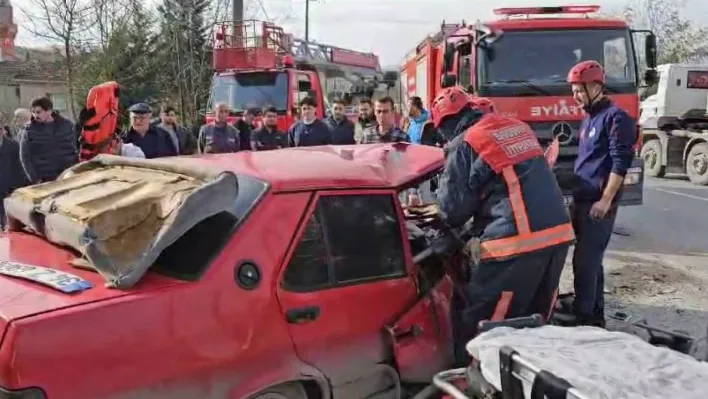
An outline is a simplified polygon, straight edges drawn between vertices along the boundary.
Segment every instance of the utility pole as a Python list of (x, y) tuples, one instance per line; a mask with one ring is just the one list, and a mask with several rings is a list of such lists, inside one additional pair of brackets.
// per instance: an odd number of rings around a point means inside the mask
[(242, 0), (232, 0), (232, 20), (236, 23), (240, 23), (243, 19), (244, 1)]
[(305, 0), (305, 41), (309, 43), (309, 3), (312, 1), (316, 1), (314, 0)]

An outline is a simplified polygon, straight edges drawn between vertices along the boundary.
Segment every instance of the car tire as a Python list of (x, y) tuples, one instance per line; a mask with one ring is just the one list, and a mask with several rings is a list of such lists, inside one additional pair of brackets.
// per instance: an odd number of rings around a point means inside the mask
[(694, 184), (699, 185), (708, 185), (708, 143), (698, 143), (691, 148), (686, 159), (686, 172), (690, 181)]
[(289, 383), (269, 388), (251, 398), (254, 399), (307, 399), (308, 397), (304, 387), (299, 383)]
[(640, 154), (641, 158), (644, 162), (645, 175), (652, 177), (663, 177), (665, 173), (665, 166), (661, 164), (662, 145), (659, 139), (651, 139), (642, 146)]

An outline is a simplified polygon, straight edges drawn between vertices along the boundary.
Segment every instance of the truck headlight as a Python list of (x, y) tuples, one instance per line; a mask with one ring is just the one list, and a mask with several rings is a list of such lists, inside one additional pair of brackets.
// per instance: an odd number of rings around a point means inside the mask
[(626, 173), (623, 184), (626, 185), (634, 185), (639, 183), (641, 179), (642, 169), (643, 168), (637, 167), (632, 167), (634, 168), (629, 168)]

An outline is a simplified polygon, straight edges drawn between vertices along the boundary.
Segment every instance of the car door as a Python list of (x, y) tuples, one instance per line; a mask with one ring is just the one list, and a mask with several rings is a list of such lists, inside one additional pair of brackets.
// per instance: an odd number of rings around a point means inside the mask
[(328, 377), (335, 391), (350, 382), (364, 378), (376, 369), (376, 364), (386, 362), (390, 357), (390, 346), (383, 326), (392, 325), (398, 317), (411, 307), (417, 300), (416, 284), (410, 269), (410, 252), (405, 240), (395, 191), (377, 191), (323, 192), (315, 195), (286, 257), (278, 290), (279, 301), (298, 355), (305, 362), (318, 368)]

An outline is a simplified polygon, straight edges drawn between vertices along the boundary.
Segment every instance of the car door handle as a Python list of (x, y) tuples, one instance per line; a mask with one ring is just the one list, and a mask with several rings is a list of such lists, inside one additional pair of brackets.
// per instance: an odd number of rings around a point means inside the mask
[(320, 314), (320, 308), (317, 306), (309, 306), (307, 307), (297, 308), (286, 311), (286, 319), (288, 323), (293, 324), (300, 324), (312, 322), (318, 318)]

